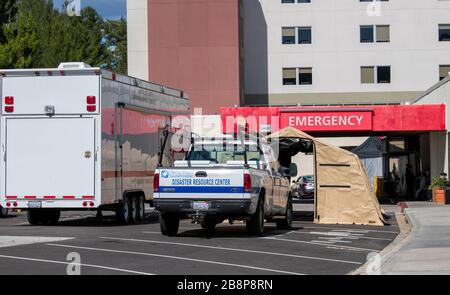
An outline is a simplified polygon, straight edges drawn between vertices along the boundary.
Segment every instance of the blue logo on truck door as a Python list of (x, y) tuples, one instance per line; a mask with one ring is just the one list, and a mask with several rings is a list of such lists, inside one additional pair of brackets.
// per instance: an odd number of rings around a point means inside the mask
[(169, 172), (166, 170), (162, 170), (161, 173), (161, 178), (167, 179), (168, 177), (169, 179)]

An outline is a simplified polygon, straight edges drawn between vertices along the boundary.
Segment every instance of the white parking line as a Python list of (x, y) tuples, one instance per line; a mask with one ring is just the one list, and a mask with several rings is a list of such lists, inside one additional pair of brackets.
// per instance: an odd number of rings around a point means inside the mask
[[(267, 239), (279, 241), (283, 242), (290, 242), (297, 243), (310, 244), (324, 246), (326, 247), (331, 246), (324, 241), (322, 242), (313, 242), (296, 240), (280, 238), (270, 237), (262, 237), (259, 239)], [(366, 248), (362, 248), (350, 246), (338, 246), (341, 248), (351, 250), (365, 251), (374, 252), (379, 252), (379, 250), (372, 249)]]
[(172, 242), (161, 241), (149, 240), (131, 239), (110, 237), (101, 237), (99, 238), (106, 239), (137, 242), (163, 244), (181, 246), (202, 248), (218, 250), (229, 251), (243, 252), (261, 254), (268, 255), (281, 256), (295, 258), (315, 260), (335, 262), (354, 264), (360, 265), (360, 262), (342, 260), (336, 259), (324, 258), (309, 256), (298, 255), (281, 253), (264, 251), (253, 250), (232, 248), (218, 247), (203, 245)]
[(264, 271), (269, 272), (280, 273), (294, 275), (303, 275), (305, 274), (274, 269), (264, 268), (245, 265), (235, 264), (222, 262), (197, 259), (176, 256), (164, 255), (151, 253), (116, 250), (111, 249), (97, 248), (85, 247), (69, 245), (61, 244), (46, 244), (50, 246), (61, 247), (76, 249), (104, 252), (137, 255), (163, 258), (181, 260), (211, 264), (221, 265), (226, 266)]
[(386, 233), (397, 234), (400, 232), (392, 231), (377, 230), (367, 229), (368, 230), (359, 229), (343, 228), (329, 227), (309, 226), (302, 226), (302, 228), (307, 229), (323, 229), (336, 231), (341, 232), (347, 232), (364, 233), (373, 232), (382, 233)]
[(136, 274), (145, 275), (154, 275), (154, 274), (136, 271), (124, 269), (110, 267), (97, 265), (89, 264), (82, 264), (70, 262), (58, 261), (42, 259), (31, 258), (25, 257), (10, 256), (4, 255), (0, 255), (0, 258), (19, 260), (48, 263), (58, 264), (79, 266), (109, 270), (120, 272)]
[(301, 234), (320, 235), (331, 236), (344, 237), (345, 239), (349, 239), (353, 240), (362, 239), (377, 240), (388, 241), (392, 241), (392, 239), (386, 238), (367, 237), (362, 235), (363, 234), (344, 233), (338, 232), (308, 232), (294, 231), (289, 233), (290, 234)]

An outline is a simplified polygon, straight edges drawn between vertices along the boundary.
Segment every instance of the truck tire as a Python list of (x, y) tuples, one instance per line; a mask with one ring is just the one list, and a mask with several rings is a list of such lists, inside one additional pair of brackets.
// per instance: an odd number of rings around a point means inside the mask
[(159, 218), (160, 222), (160, 229), (162, 234), (166, 236), (173, 236), (177, 235), (179, 227), (179, 218), (176, 216), (168, 214), (161, 213)]
[(116, 211), (116, 216), (119, 222), (123, 224), (129, 224), (130, 220), (130, 201), (128, 197), (126, 196), (125, 195), (121, 204), (120, 203)]
[(144, 196), (138, 196), (137, 200), (138, 200), (137, 220), (140, 221), (146, 220), (145, 219), (145, 200)]
[(265, 216), (264, 211), (264, 202), (262, 197), (260, 197), (258, 201), (258, 204), (256, 212), (251, 216), (249, 220), (246, 221), (246, 225), (247, 233), (252, 236), (262, 236), (264, 231), (264, 220)]
[(292, 201), (290, 197), (288, 200), (286, 211), (286, 215), (284, 219), (277, 220), (276, 223), (277, 229), (287, 230), (291, 228), (292, 224), (293, 216), (293, 210)]
[(130, 224), (135, 224), (138, 220), (139, 219), (138, 216), (139, 212), (138, 197), (136, 196), (134, 196), (129, 199), (130, 201)]
[(42, 221), (42, 215), (40, 211), (34, 210), (28, 210), (27, 212), (27, 216), (28, 222), (32, 225), (39, 225)]
[(0, 218), (6, 218), (8, 215), (9, 209), (5, 208), (4, 208), (0, 206)]

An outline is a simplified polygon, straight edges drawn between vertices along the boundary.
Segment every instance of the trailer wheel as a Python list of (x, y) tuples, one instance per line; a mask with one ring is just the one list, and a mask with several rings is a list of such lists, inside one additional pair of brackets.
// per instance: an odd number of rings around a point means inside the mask
[(42, 221), (42, 215), (40, 211), (34, 210), (28, 210), (27, 212), (27, 216), (28, 222), (32, 225), (39, 225)]
[(130, 221), (130, 201), (128, 197), (126, 196), (125, 195), (122, 202), (123, 203), (119, 205), (116, 211), (116, 216), (120, 223), (121, 222), (123, 224), (128, 224)]
[(168, 214), (161, 213), (159, 218), (160, 220), (160, 229), (162, 234), (168, 236), (173, 236), (177, 235), (179, 227), (179, 218), (176, 216)]
[(286, 215), (284, 219), (278, 220), (276, 221), (276, 225), (278, 229), (282, 229), (285, 230), (290, 229), (292, 225), (293, 215), (293, 210), (291, 198), (288, 199), (288, 200), (286, 212)]
[(258, 202), (258, 204), (256, 212), (251, 216), (249, 220), (246, 221), (246, 225), (247, 233), (252, 236), (262, 236), (264, 231), (264, 220), (265, 216), (264, 211), (264, 201), (262, 197), (260, 195)]
[(8, 215), (9, 210), (8, 208), (4, 208), (0, 206), (0, 218), (6, 218)]
[(130, 224), (135, 224), (139, 219), (138, 214), (139, 216), (139, 204), (138, 197), (136, 196), (134, 196), (130, 198)]
[(48, 224), (52, 225), (56, 225), (58, 222), (60, 218), (61, 212), (60, 210), (54, 210), (56, 211), (52, 211), (46, 212), (45, 216), (45, 220)]
[(140, 221), (146, 220), (145, 219), (145, 199), (142, 195), (137, 198), (138, 202), (138, 208), (137, 212), (138, 212), (137, 216), (137, 220)]

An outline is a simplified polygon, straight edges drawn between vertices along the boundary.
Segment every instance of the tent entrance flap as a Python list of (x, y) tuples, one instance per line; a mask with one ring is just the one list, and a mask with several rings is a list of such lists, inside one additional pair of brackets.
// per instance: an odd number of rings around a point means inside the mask
[(374, 225), (383, 226), (385, 222), (381, 209), (364, 168), (358, 156), (350, 152), (324, 142), (292, 127), (287, 127), (268, 136), (274, 144), (276, 141), (283, 142), (283, 139), (302, 139), (298, 142), (312, 142), (315, 156), (315, 176), (316, 182), (314, 222), (324, 224), (345, 224)]

